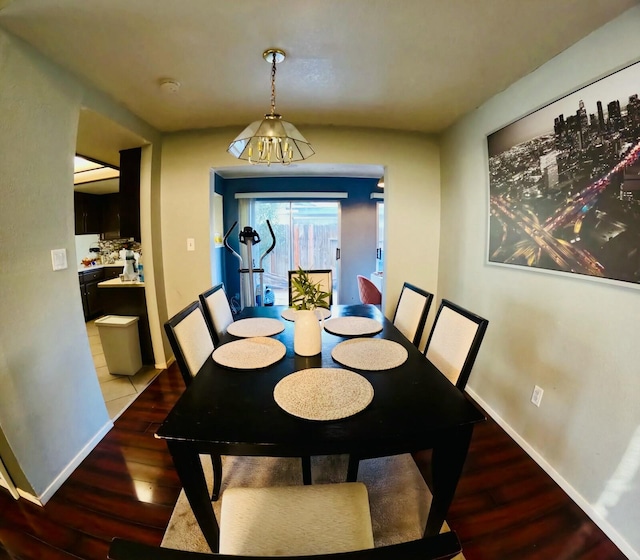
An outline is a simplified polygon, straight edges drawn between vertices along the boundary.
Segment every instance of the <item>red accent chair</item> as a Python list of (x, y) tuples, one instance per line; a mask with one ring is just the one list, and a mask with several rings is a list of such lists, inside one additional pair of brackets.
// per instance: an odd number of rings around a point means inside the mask
[(360, 301), (364, 304), (372, 304), (377, 305), (381, 304), (381, 300), (382, 298), (381, 293), (377, 287), (367, 278), (361, 275), (357, 275)]

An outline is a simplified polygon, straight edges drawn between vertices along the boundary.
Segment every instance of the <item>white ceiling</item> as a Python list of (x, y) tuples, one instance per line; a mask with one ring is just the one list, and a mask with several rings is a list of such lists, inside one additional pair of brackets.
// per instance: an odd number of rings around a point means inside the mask
[[(280, 0), (273, 2), (251, 0), (0, 0), (0, 26), (31, 44), (43, 54), (83, 78), (161, 131), (237, 125), (238, 131), (270, 110), (270, 67), (262, 58), (263, 49), (277, 47), (287, 51), (287, 59), (277, 67), (277, 110), (304, 133), (304, 124), (388, 128), (438, 133), (500, 91), (638, 2), (634, 0)], [(158, 85), (163, 78), (173, 78), (182, 84), (176, 93), (164, 93)], [(90, 115), (92, 132), (109, 125), (97, 115)], [(120, 143), (140, 141), (125, 134)], [(84, 153), (99, 160), (98, 154)]]

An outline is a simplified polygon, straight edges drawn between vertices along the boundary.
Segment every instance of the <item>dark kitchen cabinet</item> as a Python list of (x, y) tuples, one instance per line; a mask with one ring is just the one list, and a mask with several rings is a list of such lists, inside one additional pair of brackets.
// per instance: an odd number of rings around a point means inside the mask
[(85, 320), (88, 321), (103, 314), (103, 311), (98, 288), (98, 283), (103, 281), (104, 277), (104, 273), (103, 269), (97, 269), (79, 272), (79, 276), (80, 290)]
[(120, 193), (111, 193), (109, 194), (101, 195), (100, 198), (102, 214), (102, 228), (101, 232), (104, 239), (116, 239), (120, 238)]
[(96, 317), (102, 314), (102, 308), (100, 304), (98, 286), (98, 282), (93, 282), (85, 284), (85, 291), (87, 300), (87, 304), (89, 313), (88, 314), (90, 318)]
[(96, 195), (79, 192), (74, 192), (75, 220), (75, 235), (90, 234), (102, 234), (104, 239), (115, 239), (120, 238), (120, 193), (115, 193)]
[(102, 230), (101, 220), (102, 216), (100, 196), (79, 192), (74, 192), (75, 229), (75, 235), (90, 234), (99, 234)]
[(140, 228), (140, 179), (141, 157), (141, 148), (133, 148), (120, 151), (120, 174), (119, 183), (120, 205), (120, 236), (124, 238), (132, 238), (137, 241), (141, 241)]
[(117, 278), (123, 273), (123, 266), (106, 266), (103, 268), (104, 274), (104, 281)]

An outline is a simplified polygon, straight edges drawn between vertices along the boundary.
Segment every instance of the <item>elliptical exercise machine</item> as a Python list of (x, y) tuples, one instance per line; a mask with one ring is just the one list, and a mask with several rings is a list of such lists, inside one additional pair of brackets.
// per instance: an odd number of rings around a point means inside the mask
[[(258, 244), (261, 240), (257, 231), (250, 226), (246, 226), (239, 232), (239, 242), (247, 246), (247, 266), (244, 265), (242, 256), (235, 251), (228, 243), (228, 239), (238, 222), (236, 221), (227, 232), (224, 237), (224, 246), (239, 260), (240, 288), (241, 301), (240, 303), (241, 307), (265, 306), (265, 299), (263, 278), (264, 270), (262, 266), (264, 258), (276, 247), (276, 239), (270, 222), (266, 219), (266, 223), (272, 239), (272, 243), (268, 249), (260, 256), (258, 268), (254, 268), (254, 263), (252, 254), (254, 246)], [(258, 295), (255, 292), (254, 274), (259, 274), (259, 286)], [(242, 281), (245, 277), (249, 280), (246, 282)]]

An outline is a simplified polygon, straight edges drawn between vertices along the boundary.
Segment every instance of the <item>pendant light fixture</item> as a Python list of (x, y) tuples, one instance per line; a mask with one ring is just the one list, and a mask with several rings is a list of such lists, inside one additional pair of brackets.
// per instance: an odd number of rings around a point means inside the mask
[(271, 66), (271, 111), (265, 115), (264, 119), (253, 122), (242, 131), (229, 146), (227, 151), (237, 158), (247, 160), (252, 164), (270, 164), (275, 162), (287, 165), (292, 162), (307, 159), (315, 153), (311, 146), (293, 124), (283, 120), (280, 114), (276, 113), (275, 107), (276, 101), (275, 83), (276, 71), (276, 65), (285, 59), (285, 52), (279, 49), (269, 49), (263, 52), (263, 57)]

